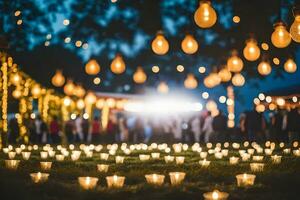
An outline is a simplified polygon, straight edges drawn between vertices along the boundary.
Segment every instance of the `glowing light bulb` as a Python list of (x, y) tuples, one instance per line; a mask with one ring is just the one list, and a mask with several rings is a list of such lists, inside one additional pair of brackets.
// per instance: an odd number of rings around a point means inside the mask
[(232, 77), (231, 72), (226, 68), (228, 67), (221, 69), (218, 73), (218, 75), (221, 79), (222, 82), (228, 82), (231, 78)]
[(185, 78), (184, 84), (185, 88), (190, 89), (195, 89), (198, 85), (198, 83), (196, 79), (193, 74), (188, 74), (186, 80)]
[(182, 65), (177, 65), (176, 69), (177, 69), (178, 72), (183, 72), (184, 70), (184, 66)]
[(57, 70), (55, 74), (52, 78), (51, 81), (54, 86), (59, 87), (63, 86), (63, 85), (65, 82), (65, 78), (62, 73), (62, 71), (58, 70)]
[(138, 67), (136, 71), (133, 75), (133, 79), (135, 83), (140, 84), (144, 83), (147, 79), (147, 76), (142, 68), (143, 67)]
[(266, 75), (270, 74), (272, 70), (272, 69), (269, 63), (265, 61), (261, 61), (263, 62), (260, 62), (257, 68), (259, 73), (260, 74), (265, 76)]
[(241, 58), (236, 55), (232, 55), (227, 61), (227, 66), (229, 70), (230, 71), (236, 73), (240, 72), (241, 70), (242, 72), (243, 66), (243, 62)]
[(85, 68), (85, 72), (90, 75), (95, 75), (99, 73), (100, 71), (100, 67), (96, 60), (93, 59), (91, 60), (86, 64)]
[(247, 41), (246, 44), (245, 49), (244, 47), (243, 53), (244, 57), (249, 61), (254, 61), (258, 59), (260, 55), (260, 50), (258, 46), (257, 47), (257, 43), (256, 40), (252, 39), (251, 39)]
[(274, 24), (274, 29), (275, 29), (271, 36), (271, 40), (273, 45), (278, 48), (283, 48), (287, 47), (290, 43), (291, 41), (291, 37), (289, 33), (286, 29), (286, 26), (281, 22)]
[(198, 48), (198, 44), (194, 37), (192, 35), (188, 34), (188, 36), (187, 34), (181, 44), (181, 47), (183, 51), (187, 54), (193, 54), (197, 52)]
[(39, 84), (34, 84), (31, 90), (31, 94), (32, 94), (34, 98), (38, 98), (40, 96), (41, 92), (41, 88)]
[(159, 68), (158, 66), (153, 66), (152, 69), (153, 74), (154, 73), (158, 73), (160, 69)]
[(124, 72), (126, 69), (125, 63), (121, 55), (118, 54), (113, 60), (111, 64), (111, 71), (116, 74), (120, 74)]
[(165, 37), (164, 36), (160, 31), (156, 36), (154, 40), (152, 42), (152, 49), (155, 54), (159, 55), (163, 55), (167, 53), (169, 49), (169, 44)]
[(243, 75), (239, 73), (235, 74), (232, 78), (232, 83), (234, 86), (238, 86), (239, 87), (244, 85), (245, 81), (245, 79)]
[(68, 80), (67, 84), (64, 86), (64, 92), (65, 94), (70, 96), (73, 95), (75, 87), (75, 86), (71, 80)]
[(297, 66), (293, 59), (289, 58), (291, 59), (289, 59), (284, 63), (284, 67), (285, 71), (289, 73), (293, 73), (297, 70)]
[(213, 26), (216, 23), (217, 19), (217, 15), (214, 9), (209, 1), (200, 1), (199, 7), (198, 8), (194, 14), (194, 20), (197, 25), (201, 28), (209, 28)]
[(300, 43), (300, 15), (296, 15), (295, 18), (294, 22), (293, 23), (290, 28), (290, 32), (292, 39), (296, 42)]

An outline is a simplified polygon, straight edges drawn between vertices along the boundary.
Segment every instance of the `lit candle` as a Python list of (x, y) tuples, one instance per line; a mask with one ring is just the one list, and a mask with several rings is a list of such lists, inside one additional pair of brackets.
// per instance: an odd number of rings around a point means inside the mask
[(20, 147), (16, 148), (15, 150), (17, 154), (21, 154), (22, 150)]
[(52, 162), (40, 162), (40, 165), (41, 169), (45, 171), (49, 171), (50, 170), (52, 166)]
[(105, 153), (100, 153), (100, 159), (103, 160), (108, 160), (109, 156), (109, 154)]
[(165, 162), (166, 163), (170, 163), (174, 161), (174, 156), (173, 156), (167, 155), (169, 156), (164, 156)]
[(253, 156), (252, 160), (253, 158), (253, 161), (262, 161), (264, 158), (264, 156)]
[(223, 154), (220, 152), (215, 152), (215, 154), (214, 154), (216, 159), (222, 159), (223, 158)]
[(206, 152), (200, 152), (200, 158), (205, 159), (206, 158), (208, 153)]
[(11, 152), (8, 152), (8, 158), (10, 159), (14, 159), (16, 154), (17, 153), (13, 151), (9, 151)]
[(237, 183), (238, 187), (243, 187), (250, 186), (254, 185), (255, 178), (256, 176), (252, 174), (247, 174), (243, 173), (245, 174), (240, 174), (236, 175)]
[(148, 184), (154, 185), (157, 186), (161, 186), (164, 182), (165, 175), (164, 177), (164, 175), (156, 174), (149, 174), (145, 175), (146, 180)]
[(182, 150), (182, 145), (180, 144), (173, 144), (173, 146), (172, 146), (174, 150), (175, 153), (180, 153)]
[(56, 152), (52, 150), (49, 150), (48, 153), (50, 157), (54, 157)]
[(115, 159), (116, 164), (122, 164), (124, 161), (124, 156), (116, 156)]
[(273, 151), (272, 149), (264, 149), (266, 155), (271, 155)]
[(281, 163), (282, 156), (274, 155), (275, 156), (271, 156), (272, 162), (275, 164), (277, 164)]
[(122, 188), (124, 184), (125, 181), (125, 177), (124, 176), (120, 176), (114, 175), (112, 176), (107, 176), (106, 179), (108, 187), (109, 188)]
[(155, 153), (151, 153), (151, 157), (154, 159), (159, 159), (160, 157), (160, 153), (154, 152)]
[(253, 148), (249, 149), (248, 148), (247, 152), (252, 155), (254, 154), (255, 150), (256, 149), (251, 149)]
[(217, 190), (215, 190), (211, 192), (204, 193), (203, 196), (205, 200), (226, 200), (228, 198), (229, 194), (225, 192), (221, 192)]
[(240, 157), (235, 157), (233, 156), (229, 158), (229, 161), (231, 165), (235, 165), (238, 164), (239, 158)]
[(97, 168), (99, 172), (103, 173), (107, 173), (109, 168), (109, 165), (105, 164), (97, 164)]
[(264, 169), (264, 164), (262, 163), (250, 163), (250, 168), (252, 172), (262, 172)]
[(229, 153), (228, 149), (222, 149), (221, 152), (225, 158), (226, 157), (228, 156), (228, 151)]
[(25, 160), (29, 160), (31, 153), (32, 152), (22, 152), (22, 158)]
[(300, 150), (298, 148), (297, 150), (293, 150), (293, 154), (298, 157), (300, 156)]
[(205, 158), (204, 160), (200, 160), (199, 163), (201, 166), (201, 167), (206, 168), (210, 165), (210, 161), (207, 161)]
[(47, 181), (49, 176), (49, 175), (48, 173), (44, 173), (38, 172), (36, 173), (31, 173), (30, 176), (33, 182), (36, 183), (42, 183)]
[(241, 155), (242, 159), (242, 161), (248, 161), (250, 159), (251, 155), (247, 153), (245, 153)]
[(6, 168), (16, 170), (18, 168), (20, 161), (21, 160), (5, 160), (5, 164)]
[(291, 150), (290, 148), (286, 148), (283, 150), (284, 154), (290, 154)]
[(74, 152), (72, 152), (71, 156), (71, 160), (74, 161), (75, 161), (79, 160), (81, 153), (80, 151), (80, 153)]
[(62, 162), (60, 161), (64, 161), (64, 155), (60, 154), (56, 155), (56, 160)]
[(96, 187), (98, 180), (98, 178), (94, 177), (78, 177), (78, 180), (79, 184), (83, 189), (88, 190), (94, 189)]
[(182, 172), (170, 172), (169, 174), (171, 183), (173, 186), (181, 184), (185, 178), (186, 173)]
[(9, 148), (3, 148), (3, 152), (6, 154), (10, 151)]
[(142, 154), (140, 154), (139, 157), (140, 160), (143, 161), (148, 161), (150, 159), (150, 155)]
[(185, 157), (183, 156), (177, 156), (175, 157), (176, 163), (176, 164), (180, 165), (178, 164), (183, 164), (185, 159)]
[(44, 151), (41, 151), (40, 154), (41, 159), (47, 159), (48, 157), (48, 152)]

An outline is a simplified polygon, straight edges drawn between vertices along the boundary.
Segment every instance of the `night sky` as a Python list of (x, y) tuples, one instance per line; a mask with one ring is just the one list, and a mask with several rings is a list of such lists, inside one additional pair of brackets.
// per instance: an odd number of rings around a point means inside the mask
[[(210, 71), (223, 65), (233, 49), (237, 49), (241, 57), (245, 41), (251, 36), (255, 37), (259, 45), (263, 42), (269, 43), (270, 49), (266, 51), (260, 50), (271, 61), (274, 56), (279, 57), (281, 61), (279, 66), (272, 65), (272, 74), (266, 77), (261, 77), (256, 71), (256, 67), (260, 60), (252, 63), (244, 61), (244, 69), (243, 74), (246, 78), (246, 83), (243, 87), (235, 88), (238, 112), (251, 108), (252, 100), (261, 92), (266, 92), (274, 89), (300, 84), (300, 75), (299, 68), (295, 74), (287, 74), (283, 69), (283, 63), (290, 56), (294, 58), (298, 66), (300, 61), (300, 51), (298, 43), (292, 42), (288, 48), (278, 50), (271, 44), (270, 37), (273, 30), (273, 25), (280, 17), (289, 27), (293, 21), (292, 8), (296, 1), (290, 0), (255, 0), (251, 1), (239, 0), (233, 0), (211, 1), (218, 15), (217, 24), (212, 28), (204, 30), (196, 26), (193, 19), (193, 15), (198, 5), (198, 0), (119, 0), (113, 4), (110, 0), (26, 0), (12, 0), (8, 1), (1, 1), (0, 6), (5, 9), (0, 12), (1, 22), (1, 32), (6, 38), (10, 45), (9, 51), (14, 57), (22, 70), (47, 87), (52, 87), (50, 81), (56, 69), (62, 69), (65, 76), (72, 79), (77, 83), (82, 83), (85, 88), (96, 91), (130, 93), (143, 93), (150, 88), (155, 88), (160, 81), (166, 81), (170, 86), (170, 90), (183, 90), (200, 98), (203, 91), (209, 92), (211, 98), (217, 101), (220, 95), (226, 95), (226, 85), (221, 85), (211, 89), (204, 88), (203, 79)], [(159, 29), (163, 31), (170, 44), (170, 50), (166, 56), (157, 56), (151, 50), (150, 43)], [(195, 37), (199, 44), (199, 51), (194, 55), (185, 55), (180, 48), (180, 43), (186, 33), (192, 33)], [(98, 76), (102, 79), (100, 85), (94, 85), (92, 80), (96, 76), (89, 76), (84, 73), (84, 65), (91, 58), (95, 58), (101, 66), (101, 71)], [(122, 54), (127, 66), (125, 74), (115, 75), (110, 72), (109, 66), (116, 53)], [(142, 66), (149, 77), (147, 82), (141, 86), (133, 83), (132, 75), (138, 66)], [(196, 90), (187, 91), (182, 85), (187, 73), (194, 73), (200, 83)], [(154, 74), (150, 68), (157, 64), (161, 70), (159, 74)], [(201, 74), (197, 71), (199, 66), (205, 66), (207, 70), (206, 74)], [(186, 68), (183, 73), (177, 72), (175, 67), (180, 64)], [(233, 23), (232, 17), (236, 15), (240, 16), (241, 22), (237, 24)], [(79, 48), (75, 46), (75, 41), (81, 41), (83, 45)], [(17, 10), (21, 11), (20, 16), (14, 16)], [(66, 38), (70, 38), (71, 42), (65, 43)], [(21, 18), (22, 24), (17, 24)], [(61, 88), (56, 90), (62, 92)]]

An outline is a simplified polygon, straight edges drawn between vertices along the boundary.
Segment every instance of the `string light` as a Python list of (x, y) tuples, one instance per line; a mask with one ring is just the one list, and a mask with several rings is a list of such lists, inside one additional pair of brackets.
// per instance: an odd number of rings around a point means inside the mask
[(178, 72), (183, 72), (184, 70), (184, 66), (182, 65), (177, 65), (176, 69), (177, 69)]
[(63, 21), (63, 25), (68, 26), (70, 23), (71, 22), (67, 19), (64, 19)]
[(93, 83), (96, 85), (99, 85), (101, 81), (102, 80), (98, 77), (97, 77), (93, 79)]
[(152, 69), (153, 74), (154, 73), (158, 73), (160, 69), (159, 66), (153, 66)]
[(20, 20), (17, 20), (17, 25), (21, 25), (23, 23), (22, 19), (18, 19)]
[(15, 11), (14, 15), (17, 17), (21, 15), (21, 11), (20, 10), (16, 10), (18, 11)]
[(169, 44), (165, 37), (164, 36), (162, 32), (158, 32), (158, 33), (155, 38), (152, 42), (152, 49), (155, 54), (160, 55), (164, 55), (168, 52), (169, 48)]
[(194, 14), (194, 20), (199, 27), (202, 28), (209, 28), (211, 27), (216, 23), (217, 19), (217, 15), (214, 9), (211, 5), (211, 2), (209, 1), (200, 1), (199, 6), (195, 13)]
[(232, 20), (233, 20), (234, 23), (239, 23), (240, 21), (240, 17), (238, 16), (234, 16)]
[(204, 66), (200, 66), (198, 69), (199, 73), (203, 74), (204, 73), (206, 72), (206, 68)]
[(71, 42), (71, 38), (70, 37), (66, 37), (64, 40), (65, 43), (70, 43)]
[(80, 47), (82, 46), (82, 41), (78, 40), (75, 42), (75, 46), (79, 48)]
[(280, 64), (280, 60), (276, 57), (273, 58), (273, 62), (275, 65), (279, 65)]

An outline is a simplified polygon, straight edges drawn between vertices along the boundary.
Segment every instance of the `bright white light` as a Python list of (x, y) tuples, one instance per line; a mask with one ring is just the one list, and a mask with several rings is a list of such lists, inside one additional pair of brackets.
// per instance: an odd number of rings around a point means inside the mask
[(224, 96), (220, 96), (219, 99), (220, 104), (221, 103), (225, 103), (226, 101), (226, 97)]
[(209, 97), (209, 93), (207, 92), (203, 92), (202, 95), (203, 99), (208, 99)]
[(136, 112), (148, 114), (155, 113), (166, 114), (170, 114), (188, 112), (194, 112), (201, 111), (203, 107), (201, 103), (199, 102), (194, 102), (181, 99), (178, 99), (178, 97), (174, 98), (168, 97), (170, 98), (157, 98), (149, 100), (141, 101), (134, 101), (128, 102), (124, 105), (124, 109), (129, 112)]
[(84, 113), (83, 116), (84, 119), (88, 119), (89, 118), (89, 114), (88, 113)]
[(272, 101), (272, 97), (268, 96), (266, 98), (266, 102), (269, 103), (273, 102)]
[(71, 119), (74, 120), (76, 119), (76, 114), (74, 113), (71, 114)]
[(262, 101), (265, 99), (265, 95), (262, 93), (261, 92), (258, 96), (258, 98)]

